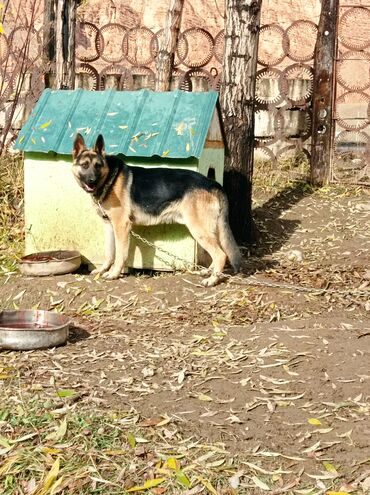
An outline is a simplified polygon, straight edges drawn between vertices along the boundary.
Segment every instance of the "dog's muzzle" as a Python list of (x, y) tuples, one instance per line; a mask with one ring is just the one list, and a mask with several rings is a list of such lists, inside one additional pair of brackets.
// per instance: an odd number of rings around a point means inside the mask
[(80, 178), (80, 181), (83, 188), (86, 192), (90, 193), (94, 193), (96, 190), (98, 185), (98, 181), (95, 179), (84, 178)]

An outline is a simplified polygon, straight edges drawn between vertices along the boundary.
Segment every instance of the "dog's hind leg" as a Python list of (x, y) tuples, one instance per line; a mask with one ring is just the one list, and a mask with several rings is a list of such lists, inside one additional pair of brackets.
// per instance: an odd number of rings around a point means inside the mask
[(216, 285), (222, 280), (222, 273), (226, 264), (227, 256), (222, 248), (218, 238), (218, 221), (220, 214), (220, 202), (218, 197), (214, 194), (207, 191), (198, 190), (188, 196), (182, 203), (181, 213), (183, 221), (196, 241), (210, 256), (212, 260), (211, 264), (207, 270), (203, 271), (202, 275), (210, 275), (201, 281), (203, 286), (210, 287)]
[(222, 273), (227, 259), (226, 255), (223, 251), (218, 244), (217, 239), (210, 236), (206, 233), (201, 231), (192, 229), (191, 232), (195, 239), (203, 249), (204, 249), (208, 252), (212, 259), (212, 262), (209, 268), (207, 274), (207, 271), (203, 271), (203, 275), (211, 274), (208, 277), (202, 280), (202, 284), (206, 287), (211, 287), (218, 284), (222, 278)]
[[(202, 280), (202, 285), (209, 287), (213, 286), (219, 283), (222, 278), (222, 273), (227, 259), (226, 255), (220, 246), (216, 235), (203, 226), (201, 222), (193, 222), (186, 224), (191, 234), (201, 247), (206, 250), (211, 257), (212, 262), (208, 270), (208, 272), (211, 272), (210, 276)], [(207, 275), (207, 270), (205, 272), (204, 275)]]
[(115, 242), (114, 233), (112, 225), (109, 220), (103, 220), (104, 230), (105, 254), (104, 261), (103, 265), (99, 268), (93, 270), (90, 274), (103, 274), (109, 270), (113, 263), (115, 258)]

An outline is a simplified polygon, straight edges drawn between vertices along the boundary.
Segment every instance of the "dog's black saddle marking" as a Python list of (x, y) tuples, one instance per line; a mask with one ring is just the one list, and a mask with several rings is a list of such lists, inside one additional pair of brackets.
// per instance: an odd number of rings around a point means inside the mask
[(152, 168), (148, 169), (140, 167), (135, 167), (131, 166), (127, 168), (132, 174), (131, 197), (134, 202), (139, 205), (146, 213), (156, 216), (160, 214), (170, 204), (182, 199), (186, 193), (196, 190), (214, 191), (215, 189), (222, 190), (222, 186), (216, 182), (207, 178), (196, 172), (188, 170), (161, 168)]

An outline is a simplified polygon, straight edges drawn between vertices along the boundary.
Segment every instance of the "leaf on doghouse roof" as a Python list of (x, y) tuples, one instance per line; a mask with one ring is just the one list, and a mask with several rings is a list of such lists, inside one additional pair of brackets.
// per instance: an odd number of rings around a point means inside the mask
[(183, 135), (184, 130), (186, 126), (187, 125), (183, 122), (180, 122), (176, 127), (175, 129), (176, 133), (178, 136)]
[(156, 132), (152, 133), (148, 133), (144, 139), (145, 141), (150, 139), (160, 134), (158, 133), (160, 132)]
[(143, 132), (139, 131), (139, 132), (132, 136), (131, 140), (137, 142), (143, 134)]
[(49, 127), (52, 122), (52, 120), (50, 120), (46, 122), (42, 124), (41, 124), (39, 128), (41, 129), (45, 129), (45, 128)]

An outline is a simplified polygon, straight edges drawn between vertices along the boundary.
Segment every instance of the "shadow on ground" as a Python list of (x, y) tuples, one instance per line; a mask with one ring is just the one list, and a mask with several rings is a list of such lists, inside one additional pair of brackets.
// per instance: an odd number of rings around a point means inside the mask
[(246, 257), (247, 261), (246, 265), (243, 270), (244, 273), (250, 275), (257, 270), (264, 270), (272, 267), (276, 265), (276, 261), (269, 259), (268, 257), (283, 247), (297, 228), (302, 224), (299, 218), (293, 219), (282, 218), (282, 214), (290, 209), (296, 204), (313, 193), (313, 189), (308, 187), (306, 183), (299, 182), (284, 189), (253, 210), (253, 217), (256, 233), (256, 244), (244, 249), (249, 251), (250, 258)]
[(90, 337), (91, 334), (88, 332), (83, 328), (79, 326), (72, 324), (70, 327), (69, 331), (68, 342), (71, 343), (76, 343), (86, 339)]

